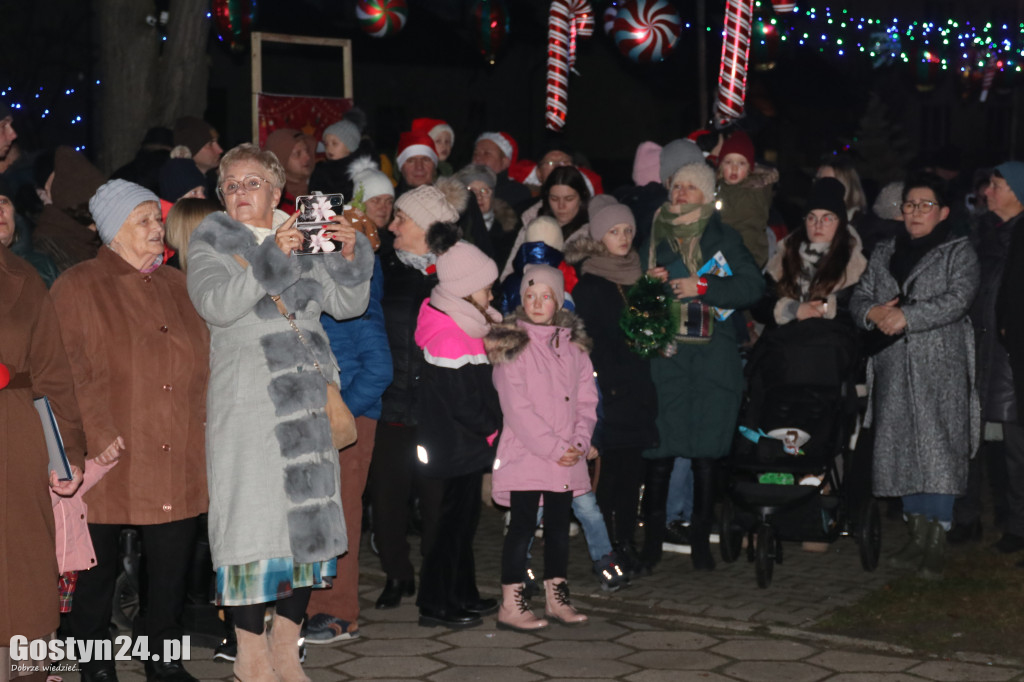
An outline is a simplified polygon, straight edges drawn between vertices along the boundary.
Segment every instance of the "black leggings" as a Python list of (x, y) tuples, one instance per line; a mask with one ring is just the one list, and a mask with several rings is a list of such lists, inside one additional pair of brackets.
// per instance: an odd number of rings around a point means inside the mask
[(501, 580), (503, 584), (517, 584), (525, 581), (528, 551), (536, 526), (537, 512), (541, 494), (544, 498), (544, 579), (567, 577), (569, 546), (569, 524), (573, 495), (571, 491), (558, 493), (537, 491), (512, 491), (510, 495), (511, 517), (503, 548)]
[(612, 544), (617, 547), (627, 547), (633, 544), (634, 531), (637, 523), (637, 515), (640, 498), (640, 488), (644, 481), (645, 465), (641, 448), (629, 449), (605, 450), (601, 456), (601, 475), (595, 492), (598, 504), (602, 512)]
[[(294, 588), (291, 597), (276, 601), (276, 614), (287, 618), (296, 624), (301, 624), (311, 596), (312, 587)], [(262, 634), (264, 630), (264, 621), (267, 604), (254, 604), (242, 606), (231, 607), (231, 613), (236, 627), (255, 634)]]

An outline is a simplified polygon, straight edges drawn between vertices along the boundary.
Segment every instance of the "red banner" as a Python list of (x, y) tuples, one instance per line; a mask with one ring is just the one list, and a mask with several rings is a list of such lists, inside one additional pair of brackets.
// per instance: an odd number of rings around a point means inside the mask
[(258, 100), (259, 122), (259, 136), (258, 143), (262, 148), (269, 133), (281, 128), (295, 128), (320, 140), (323, 130), (328, 126), (340, 120), (353, 105), (352, 99), (340, 98), (276, 95), (261, 93)]

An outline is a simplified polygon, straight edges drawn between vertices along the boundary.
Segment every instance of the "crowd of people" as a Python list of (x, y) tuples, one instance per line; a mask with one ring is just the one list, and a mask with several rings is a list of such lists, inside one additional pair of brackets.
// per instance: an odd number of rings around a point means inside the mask
[[(993, 466), (1000, 552), (1024, 552), (1024, 440), (1017, 405), (1024, 392), (1024, 326), (1011, 307), (1024, 288), (1024, 242), (1016, 226), (1024, 212), (1024, 163), (1009, 161), (980, 174), (977, 185), (965, 189), (925, 167), (879, 190), (872, 208), (851, 161), (831, 156), (820, 165), (798, 223), (788, 230), (772, 207), (779, 171), (758, 162), (752, 138), (740, 128), (698, 131), (667, 144), (638, 143), (631, 184), (607, 194), (600, 177), (562, 142), (553, 142), (536, 163), (521, 159), (515, 138), (498, 130), (477, 135), (469, 163), (460, 168), (450, 158), (457, 131), (440, 119), (411, 120), (393, 155), (381, 153), (358, 109), (326, 128), (320, 139), (287, 127), (223, 152), (216, 129), (195, 116), (149, 131), (136, 158), (109, 177), (69, 147), (31, 152), (19, 149), (13, 113), (0, 105), (0, 483), (6, 501), (0, 519), (9, 560), (0, 570), (0, 643), (12, 635), (108, 640), (124, 529), (138, 528), (144, 562), (135, 634), (147, 636), (152, 653), (183, 634), (182, 613), (196, 571), (226, 620), (226, 639), (218, 651), (242, 682), (304, 681), (299, 643), (325, 644), (359, 637), (358, 562), (363, 527), (369, 528), (387, 581), (374, 606), (389, 609), (415, 595), (422, 626), (471, 627), (495, 612), (498, 627), (524, 632), (588, 622), (572, 602), (567, 581), (571, 526), (581, 526), (598, 583), (613, 591), (658, 570), (664, 541), (689, 544), (694, 571), (715, 570), (710, 537), (745, 397), (744, 353), (775, 333), (813, 334), (825, 323), (859, 330), (867, 391), (866, 436), (872, 443), (872, 494), (901, 501), (909, 537), (888, 562), (929, 579), (942, 578), (946, 543), (980, 540), (983, 468)], [(636, 352), (622, 322), (640, 281), (659, 287), (678, 327), (653, 358)], [(480, 595), (473, 546), (484, 501), (507, 510), (498, 600)], [(313, 194), (341, 194), (348, 207), (317, 229), (321, 247), (308, 254), (295, 202)], [(49, 398), (72, 476), (47, 473), (48, 451), (32, 400)], [(146, 661), (148, 680), (194, 681), (179, 661)], [(84, 681), (116, 682), (113, 661), (92, 660), (81, 664)], [(543, 528), (543, 577), (531, 565), (531, 546)], [(410, 528), (421, 536), (419, 560), (410, 555)], [(542, 592), (543, 616), (529, 605)], [(209, 563), (193, 559), (208, 544)]]

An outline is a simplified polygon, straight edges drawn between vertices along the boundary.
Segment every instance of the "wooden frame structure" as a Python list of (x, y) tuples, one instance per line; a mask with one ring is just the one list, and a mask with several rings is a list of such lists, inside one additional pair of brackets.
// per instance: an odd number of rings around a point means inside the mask
[(353, 96), (352, 53), (351, 41), (346, 39), (311, 37), (253, 31), (251, 35), (251, 76), (252, 87), (251, 96), (252, 118), (252, 139), (256, 142), (259, 138), (259, 96), (263, 90), (262, 54), (262, 42), (283, 43), (341, 48), (343, 56), (343, 97), (351, 100)]

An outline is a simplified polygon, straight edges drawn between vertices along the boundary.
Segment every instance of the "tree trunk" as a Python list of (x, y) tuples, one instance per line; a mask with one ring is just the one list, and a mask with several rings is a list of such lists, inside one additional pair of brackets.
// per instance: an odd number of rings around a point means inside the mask
[(207, 47), (209, 32), (209, 21), (206, 17), (210, 7), (209, 0), (171, 0), (167, 36), (163, 52), (159, 60), (159, 81), (161, 92), (152, 101), (153, 107), (151, 119), (154, 125), (162, 124), (171, 127), (176, 119), (185, 115), (203, 117), (207, 101), (207, 91), (210, 63)]
[(100, 145), (96, 160), (100, 168), (109, 173), (133, 158), (148, 126), (152, 96), (157, 87), (156, 61), (159, 48), (157, 30), (146, 23), (146, 17), (156, 12), (153, 0), (95, 0), (97, 34), (96, 38), (99, 49), (99, 78), (101, 82), (98, 123), (100, 130)]
[(167, 39), (163, 42), (157, 27), (147, 24), (147, 17), (157, 15), (155, 0), (95, 0), (96, 28), (101, 86), (98, 108), (99, 148), (95, 161), (108, 174), (134, 157), (147, 130), (156, 125), (172, 126), (175, 119), (186, 114), (201, 117), (205, 111), (209, 66), (207, 51), (209, 0), (170, 0)]

